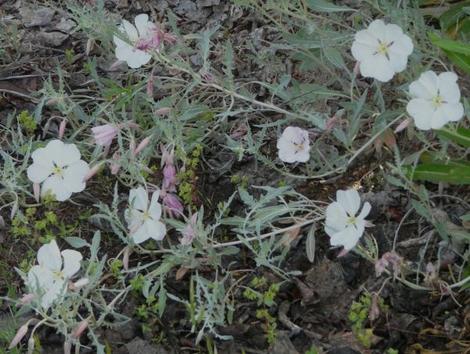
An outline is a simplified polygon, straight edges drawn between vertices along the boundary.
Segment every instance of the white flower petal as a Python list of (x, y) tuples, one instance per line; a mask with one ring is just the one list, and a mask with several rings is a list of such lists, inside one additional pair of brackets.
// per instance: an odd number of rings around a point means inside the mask
[(361, 202), (359, 194), (355, 189), (350, 189), (345, 191), (341, 190), (338, 190), (336, 195), (338, 204), (351, 216), (355, 216), (359, 210)]
[(82, 160), (80, 160), (68, 166), (65, 170), (63, 174), (64, 181), (67, 185), (68, 190), (75, 193), (83, 191), (87, 185), (84, 181), (85, 176), (87, 175), (90, 169), (88, 163)]
[(146, 230), (147, 235), (148, 235), (153, 239), (159, 241), (163, 239), (165, 237), (166, 233), (166, 225), (161, 222), (157, 220), (147, 219), (149, 220), (146, 220), (143, 226)]
[(395, 73), (388, 59), (384, 55), (379, 54), (365, 58), (361, 63), (360, 61), (360, 71), (362, 76), (374, 78), (379, 81), (384, 82), (390, 81), (393, 77)]
[(364, 220), (369, 213), (371, 209), (371, 204), (369, 202), (365, 202), (362, 209), (360, 213), (357, 217), (358, 220)]
[(459, 103), (461, 95), (459, 87), (457, 83), (458, 78), (456, 74), (452, 72), (444, 72), (439, 75), (438, 78), (439, 95), (448, 103)]
[(139, 187), (135, 189), (131, 189), (129, 193), (129, 203), (131, 207), (141, 211), (147, 211), (148, 205), (148, 196), (147, 192), (142, 186)]
[(53, 281), (53, 274), (51, 270), (43, 266), (35, 265), (29, 271), (27, 277), (27, 284), (31, 291), (38, 294), (43, 290), (40, 289), (46, 289), (52, 285)]
[(148, 63), (151, 59), (152, 55), (138, 49), (135, 49), (132, 54), (126, 60), (128, 64), (129, 67), (134, 69), (139, 68), (144, 65)]
[(56, 280), (47, 290), (41, 299), (41, 304), (44, 310), (46, 310), (59, 298), (64, 295), (66, 288), (66, 282), (64, 281), (60, 281)]
[(73, 277), (80, 269), (81, 265), (82, 256), (80, 252), (73, 250), (68, 249), (61, 252), (64, 261), (63, 266), (63, 272), (66, 277), (69, 278)]
[[(75, 144), (64, 144), (58, 140), (54, 140), (49, 143), (47, 149), (49, 150), (53, 150), (58, 156), (54, 158), (54, 162), (60, 167), (64, 167), (79, 161), (81, 156), (80, 152)], [(57, 144), (56, 142), (59, 142), (63, 144)]]
[(147, 14), (140, 14), (136, 16), (134, 21), (139, 34), (140, 39), (141, 38), (146, 37), (151, 33), (151, 31), (155, 26), (151, 21), (150, 23), (149, 18)]
[(383, 20), (377, 19), (370, 23), (370, 24), (367, 29), (369, 33), (373, 34), (376, 38), (383, 42), (387, 40), (387, 27), (384, 22)]
[(357, 61), (361, 61), (370, 56), (374, 55), (377, 49), (378, 43), (378, 39), (371, 33), (367, 30), (361, 30), (355, 34), (355, 39), (351, 48), (352, 55)]
[(137, 41), (139, 37), (138, 34), (136, 27), (126, 20), (123, 20), (122, 23), (121, 27), (120, 25), (120, 30), (126, 34), (131, 43), (133, 43)]
[(345, 229), (333, 235), (330, 239), (330, 244), (333, 246), (343, 246), (345, 250), (350, 250), (355, 247), (359, 240), (362, 235), (362, 232), (352, 226), (350, 226)]
[(148, 211), (153, 220), (159, 220), (161, 216), (162, 210), (161, 204), (158, 201), (160, 193), (159, 189), (152, 194), (151, 204), (150, 202), (149, 210)]
[(143, 212), (136, 209), (133, 209), (129, 208), (127, 209), (126, 209), (124, 214), (126, 222), (127, 222), (129, 230), (135, 230), (143, 224)]
[(45, 180), (42, 186), (42, 192), (41, 192), (43, 196), (48, 193), (52, 193), (57, 201), (64, 201), (70, 198), (73, 192), (69, 190), (66, 183), (64, 179), (54, 175), (52, 175)]
[(52, 240), (51, 242), (40, 247), (38, 251), (37, 256), (38, 264), (52, 271), (60, 271), (62, 266), (62, 260), (59, 248), (55, 240)]
[(443, 104), (441, 108), (443, 112), (443, 114), (449, 122), (450, 121), (457, 121), (461, 119), (464, 115), (464, 108), (462, 104), (461, 103), (457, 103), (455, 104)]
[(34, 183), (40, 183), (44, 181), (47, 177), (51, 175), (53, 169), (53, 165), (52, 164), (48, 166), (42, 165), (38, 163), (34, 163), (28, 167), (27, 172), (28, 179)]
[(281, 136), (277, 141), (278, 155), (281, 160), (285, 162), (291, 163), (296, 162), (306, 162), (310, 158), (309, 154), (310, 148), (309, 136), (307, 131), (298, 127), (288, 126), (283, 132)]
[(420, 75), (419, 79), (410, 84), (409, 91), (412, 97), (419, 98), (427, 99), (429, 100), (436, 96), (438, 92), (438, 78), (436, 74), (432, 71), (426, 71)]
[(133, 241), (135, 244), (139, 244), (144, 242), (148, 240), (151, 237), (149, 236), (147, 228), (143, 225), (142, 224), (133, 234), (132, 232), (131, 237)]
[(429, 101), (419, 98), (415, 98), (410, 101), (407, 105), (406, 109), (408, 113), (414, 119), (415, 125), (418, 129), (427, 130), (431, 129), (431, 119), (434, 113), (434, 109)]
[(346, 226), (348, 216), (345, 210), (342, 205), (337, 202), (332, 202), (327, 208), (325, 213), (326, 219), (326, 226), (336, 231), (344, 229)]

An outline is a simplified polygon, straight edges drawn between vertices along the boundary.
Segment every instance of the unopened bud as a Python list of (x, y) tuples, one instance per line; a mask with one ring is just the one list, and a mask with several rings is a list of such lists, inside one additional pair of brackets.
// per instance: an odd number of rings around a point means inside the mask
[(83, 179), (83, 182), (85, 182), (92, 178), (93, 176), (97, 174), (101, 167), (101, 164), (96, 164), (95, 166), (90, 169), (88, 173), (87, 173)]
[(146, 137), (141, 141), (137, 147), (134, 152), (134, 156), (136, 156), (148, 145), (150, 141), (150, 137)]
[(407, 118), (401, 122), (395, 129), (394, 132), (397, 133), (401, 132), (402, 131), (407, 128), (410, 124), (411, 123), (411, 119), (409, 118)]
[(40, 199), (40, 197), (41, 187), (39, 183), (33, 183), (33, 192), (35, 200), (39, 203)]
[(61, 139), (62, 139), (64, 135), (67, 122), (67, 120), (65, 119), (63, 119), (60, 124), (58, 134), (58, 138)]
[(88, 327), (89, 324), (88, 319), (84, 319), (86, 320), (82, 320), (72, 332), (71, 337), (75, 339), (78, 339)]
[(10, 350), (20, 343), (21, 341), (27, 333), (28, 331), (28, 324), (30, 323), (26, 323), (19, 328), (15, 336), (10, 343), (8, 349)]

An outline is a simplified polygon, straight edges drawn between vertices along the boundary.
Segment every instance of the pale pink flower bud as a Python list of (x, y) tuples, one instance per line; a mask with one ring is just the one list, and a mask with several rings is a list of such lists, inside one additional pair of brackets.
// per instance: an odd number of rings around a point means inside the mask
[(33, 192), (35, 200), (39, 203), (40, 199), (41, 187), (39, 183), (33, 183)]
[(118, 162), (120, 158), (120, 154), (117, 152), (116, 151), (113, 155), (113, 161), (111, 164), (110, 169), (112, 174), (115, 175), (118, 173), (121, 166), (120, 165)]
[(183, 245), (187, 245), (191, 244), (196, 236), (196, 235), (196, 234), (197, 213), (196, 213), (191, 216), (189, 223), (186, 226), (184, 230), (182, 232), (183, 238), (179, 242)]
[(29, 340), (28, 338), (28, 347), (27, 354), (33, 354), (35, 345), (35, 341), (33, 336), (30, 336)]
[(88, 39), (86, 44), (86, 48), (85, 53), (88, 57), (90, 53), (93, 48), (94, 44), (94, 40), (92, 39)]
[(146, 137), (141, 141), (137, 147), (134, 152), (134, 156), (137, 156), (150, 142), (150, 137)]
[(126, 272), (129, 268), (130, 247), (125, 247), (123, 255), (123, 267)]
[(64, 354), (71, 354), (72, 345), (71, 341), (67, 340), (64, 343)]
[(160, 115), (164, 116), (169, 114), (171, 110), (171, 108), (167, 107), (162, 107), (164, 108), (157, 109), (155, 112), (156, 115)]
[(10, 343), (8, 349), (10, 350), (20, 343), (21, 341), (27, 333), (28, 332), (28, 328), (29, 322), (27, 322), (27, 323), (21, 326), (18, 330), (15, 336)]
[(408, 127), (411, 122), (411, 120), (410, 118), (406, 118), (395, 128), (394, 133), (398, 133), (402, 131)]
[(119, 68), (120, 65), (124, 63), (124, 61), (120, 60), (115, 61), (109, 68), (108, 71), (114, 71), (118, 68)]
[(71, 289), (76, 291), (84, 287), (89, 284), (89, 279), (87, 278), (82, 278), (80, 279), (74, 283), (72, 283), (70, 287)]
[(84, 319), (86, 320), (82, 320), (72, 332), (71, 335), (72, 338), (77, 339), (79, 338), (88, 327), (89, 324), (88, 319)]
[(131, 138), (129, 145), (129, 147), (131, 154), (135, 156), (135, 152), (136, 148), (135, 141), (132, 139)]
[(111, 145), (119, 130), (119, 129), (120, 128), (110, 124), (107, 124), (103, 125), (97, 126), (91, 129), (93, 133), (95, 142), (95, 144), (102, 146), (107, 146)]
[(34, 294), (24, 294), (19, 301), (19, 306), (24, 305), (31, 303), (35, 296)]
[(101, 164), (95, 164), (97, 165), (93, 166), (85, 176), (83, 179), (83, 182), (85, 182), (92, 178), (95, 174), (96, 175), (101, 168)]
[(166, 164), (164, 168), (163, 169), (163, 180), (162, 184), (164, 189), (169, 191), (172, 192), (176, 191), (177, 178), (176, 177), (176, 169), (174, 165), (172, 164)]
[(162, 201), (165, 209), (171, 217), (177, 217), (183, 214), (184, 207), (180, 200), (175, 194), (169, 193), (165, 193), (165, 194)]
[(58, 138), (61, 139), (62, 139), (64, 135), (67, 122), (67, 120), (65, 119), (63, 119), (60, 124), (59, 127)]
[(154, 70), (153, 68), (149, 76), (146, 87), (146, 92), (148, 96), (152, 99), (154, 98)]
[(354, 67), (353, 72), (356, 77), (359, 74), (360, 70), (360, 63), (361, 62), (357, 61)]
[(162, 145), (160, 147), (162, 152), (161, 165), (168, 164), (174, 165), (174, 150), (168, 151), (167, 147), (166, 147)]

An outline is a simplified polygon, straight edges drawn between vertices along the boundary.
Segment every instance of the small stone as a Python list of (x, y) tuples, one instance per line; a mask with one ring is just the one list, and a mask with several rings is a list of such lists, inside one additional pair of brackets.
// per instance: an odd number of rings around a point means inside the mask
[(275, 342), (270, 353), (275, 354), (299, 354), (299, 353), (294, 346), (289, 338), (288, 334), (284, 331), (281, 331), (277, 334)]
[(220, 0), (199, 0), (197, 3), (198, 7), (202, 8), (204, 7), (208, 7), (215, 6), (220, 4)]
[(52, 20), (55, 13), (55, 10), (45, 7), (39, 7), (34, 9), (27, 7), (23, 7), (18, 10), (22, 19), (25, 27), (44, 26), (48, 25)]
[(68, 37), (70, 35), (66, 34), (62, 33), (62, 32), (55, 31), (53, 32), (40, 32), (38, 35), (40, 42), (48, 46), (57, 47), (61, 45)]
[(69, 19), (61, 18), (60, 22), (55, 26), (55, 30), (56, 29), (63, 32), (70, 33), (72, 29), (76, 26), (76, 24), (73, 20)]
[(127, 346), (126, 347), (129, 352), (130, 353), (135, 354), (133, 353), (144, 354), (168, 354), (168, 352), (160, 345), (156, 345), (152, 344), (149, 342), (138, 337), (137, 337), (129, 343), (125, 345)]

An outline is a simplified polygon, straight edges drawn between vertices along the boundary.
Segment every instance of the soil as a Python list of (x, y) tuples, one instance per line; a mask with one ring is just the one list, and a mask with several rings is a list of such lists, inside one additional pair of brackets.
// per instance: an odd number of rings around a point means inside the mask
[[(452, 297), (442, 293), (413, 290), (401, 283), (376, 276), (373, 264), (352, 253), (338, 258), (338, 250), (331, 249), (326, 236), (320, 235), (317, 239), (315, 259), (312, 265), (305, 253), (305, 236), (291, 243), (285, 264), (285, 271), (299, 271), (298, 275), (285, 280), (269, 270), (258, 268), (244, 251), (224, 261), (235, 269), (250, 269), (247, 273), (239, 272), (233, 279), (247, 286), (254, 277), (262, 276), (273, 283), (280, 282), (281, 286), (274, 305), (268, 311), (278, 321), (276, 338), (270, 346), (265, 339), (266, 322), (256, 317), (257, 305), (243, 297), (242, 287), (234, 294), (236, 306), (233, 324), (218, 329), (220, 334), (233, 336), (231, 340), (217, 340), (218, 351), (222, 353), (264, 353), (287, 354), (306, 353), (314, 345), (331, 354), (374, 353), (381, 354), (393, 347), (401, 354), (470, 353), (470, 299), (467, 291), (455, 292)], [(57, 84), (58, 66), (62, 67), (71, 91), (86, 87), (88, 79), (82, 68), (86, 60), (87, 39), (82, 33), (74, 31), (76, 25), (65, 11), (53, 10), (45, 3), (20, 0), (0, 0), (0, 24), (17, 36), (16, 47), (4, 48), (15, 61), (0, 63), (0, 124), (5, 125), (9, 115), (26, 110), (33, 113), (39, 102), (36, 93), (49, 76)], [(410, 194), (388, 184), (383, 177), (381, 167), (388, 161), (393, 161), (393, 154), (385, 147), (379, 156), (372, 149), (354, 163), (347, 175), (339, 175), (327, 180), (301, 181), (287, 179), (249, 157), (238, 162), (235, 155), (225, 152), (206, 152), (205, 159), (213, 170), (202, 167), (198, 175), (199, 202), (212, 212), (237, 189), (231, 181), (233, 175), (244, 175), (251, 185), (277, 185), (282, 181), (293, 184), (298, 191), (313, 199), (329, 202), (337, 189), (360, 183), (365, 199), (373, 204), (371, 222), (375, 225), (373, 230), (381, 254), (391, 249), (397, 227), (410, 206)], [(227, 0), (170, 0), (148, 1), (115, 0), (106, 2), (107, 9), (118, 17), (131, 18), (137, 13), (149, 13), (159, 20), (163, 19), (165, 9), (171, 9), (176, 16), (182, 32), (190, 34), (219, 24), (226, 36), (233, 36), (233, 46), (241, 56), (248, 41), (259, 38), (259, 46), (263, 46), (274, 32), (255, 14), (244, 12)], [(170, 301), (162, 318), (153, 317), (146, 321), (133, 316), (143, 299), (136, 292), (122, 305), (121, 312), (135, 318), (122, 327), (104, 329), (99, 335), (112, 354), (158, 354), (207, 352), (204, 345), (196, 346), (184, 306)], [(12, 236), (7, 226), (0, 227), (0, 274), (9, 274), (0, 279), (0, 292), (21, 292), (22, 282), (11, 270), (20, 264), (23, 255), (37, 248), (39, 240), (27, 241)], [(375, 320), (367, 323), (373, 330), (371, 349), (365, 349), (352, 331), (349, 315), (352, 302), (359, 300), (363, 293), (379, 294), (386, 305)], [(245, 60), (237, 69), (238, 79), (274, 79), (276, 70), (259, 67)], [(412, 213), (399, 233), (399, 244), (421, 236), (423, 226), (417, 213)], [(62, 353), (63, 339), (48, 328), (39, 332), (43, 353)], [(465, 212), (465, 208), (449, 198), (441, 197), (437, 206), (456, 223)], [(174, 270), (167, 280), (168, 291), (185, 298), (189, 287), (188, 275), (176, 280)], [(406, 243), (396, 249), (404, 258), (416, 260), (423, 244)], [(110, 198), (105, 175), (103, 180), (92, 182), (90, 189), (95, 197)], [(97, 226), (92, 218), (79, 221), (85, 237), (89, 237)], [(71, 214), (65, 206), (55, 211), (66, 224), (73, 224), (76, 210)], [(425, 258), (436, 253), (440, 240), (437, 235), (431, 235)], [(112, 64), (108, 59), (99, 58), (100, 75), (111, 77), (117, 73), (104, 70)], [(104, 247), (110, 255), (120, 248), (113, 238), (104, 237)], [(470, 201), (469, 189), (454, 187), (449, 193)], [(0, 328), (8, 327), (9, 305), (3, 302)], [(85, 211), (91, 199), (84, 193), (75, 200)], [(50, 119), (48, 135), (57, 131), (60, 120)], [(53, 107), (45, 105), (42, 115), (53, 118), (56, 113)], [(261, 99), (269, 97), (261, 88), (256, 97)], [(7, 149), (6, 141), (0, 136), (0, 147)], [(6, 208), (1, 213), (4, 220), (10, 219)], [(45, 134), (46, 130), (37, 129), (37, 135)], [(449, 277), (449, 272), (444, 269), (442, 277)], [(268, 146), (265, 153), (274, 151)], [(74, 55), (65, 54), (72, 49)]]

